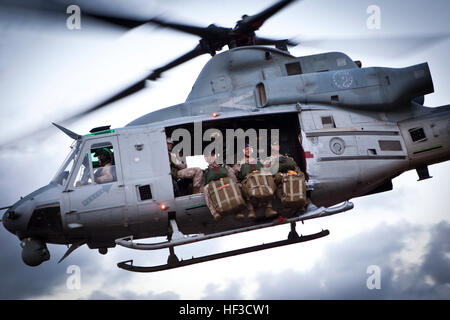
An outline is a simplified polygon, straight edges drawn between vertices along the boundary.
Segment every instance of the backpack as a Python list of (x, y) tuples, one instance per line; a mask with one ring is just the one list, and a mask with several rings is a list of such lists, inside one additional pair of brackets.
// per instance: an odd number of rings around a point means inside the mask
[(304, 209), (307, 204), (306, 189), (305, 177), (303, 173), (277, 173), (275, 176), (275, 181), (277, 185), (277, 195), (281, 201), (281, 203), (284, 208), (299, 209)]
[(208, 183), (207, 187), (210, 197), (212, 204), (218, 213), (222, 215), (228, 215), (238, 213), (245, 209), (246, 205), (241, 193), (239, 186), (229, 177), (225, 177)]
[(264, 174), (260, 172), (253, 172), (248, 174), (245, 178), (242, 183), (242, 190), (245, 195), (251, 202), (263, 204), (271, 201), (276, 190), (276, 186), (272, 175)]

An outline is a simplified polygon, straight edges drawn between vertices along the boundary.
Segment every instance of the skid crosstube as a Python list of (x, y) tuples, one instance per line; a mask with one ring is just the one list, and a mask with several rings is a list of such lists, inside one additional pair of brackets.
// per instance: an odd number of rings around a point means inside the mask
[(129, 260), (118, 263), (117, 266), (122, 269), (134, 272), (140, 272), (145, 273), (162, 271), (200, 263), (248, 253), (259, 251), (288, 245), (317, 239), (329, 235), (329, 230), (323, 230), (320, 232), (309, 235), (289, 237), (288, 239), (254, 246), (238, 249), (220, 253), (205, 256), (186, 260), (178, 260), (172, 250), (168, 264), (155, 266), (133, 266), (133, 260)]

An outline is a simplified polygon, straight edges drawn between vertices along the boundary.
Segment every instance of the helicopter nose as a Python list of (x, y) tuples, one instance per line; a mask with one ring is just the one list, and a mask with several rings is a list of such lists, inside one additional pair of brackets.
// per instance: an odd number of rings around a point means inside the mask
[(18, 201), (4, 213), (2, 221), (5, 228), (10, 232), (16, 235), (21, 239), (27, 236), (27, 228), (31, 217), (37, 205), (41, 203), (56, 202), (54, 198), (58, 199), (59, 191), (57, 189), (55, 184), (49, 184), (34, 191), (28, 195), (22, 198)]
[(8, 227), (7, 220), (6, 222), (7, 216), (7, 212), (9, 211), (7, 211), (3, 214), (2, 219), (2, 223), (4, 227), (4, 228), (11, 232)]
[(14, 234), (15, 234), (14, 225), (14, 223), (11, 218), (12, 214), (13, 211), (7, 210), (3, 215), (2, 220), (3, 226), (10, 232)]
[(20, 238), (22, 234), (26, 231), (27, 224), (32, 212), (30, 201), (24, 201), (20, 200), (3, 214), (2, 221), (4, 227), (10, 232)]

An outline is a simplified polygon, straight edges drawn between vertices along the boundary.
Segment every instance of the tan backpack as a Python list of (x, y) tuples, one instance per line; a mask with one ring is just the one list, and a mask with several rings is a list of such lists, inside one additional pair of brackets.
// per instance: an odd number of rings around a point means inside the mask
[(258, 171), (254, 171), (246, 176), (242, 183), (242, 189), (244, 194), (250, 201), (255, 202), (262, 204), (267, 203), (271, 201), (276, 190), (276, 186), (274, 181), (272, 175), (264, 174)]
[(298, 209), (298, 208), (302, 209), (306, 206), (307, 202), (306, 193), (306, 188), (305, 177), (303, 173), (280, 173), (280, 172), (275, 175), (275, 181), (277, 185), (277, 195), (281, 201), (283, 207), (287, 208)]
[(208, 185), (208, 190), (212, 204), (215, 208), (217, 212), (222, 215), (228, 215), (238, 213), (245, 209), (246, 205), (241, 193), (239, 186), (229, 177), (225, 177), (215, 181), (211, 181)]

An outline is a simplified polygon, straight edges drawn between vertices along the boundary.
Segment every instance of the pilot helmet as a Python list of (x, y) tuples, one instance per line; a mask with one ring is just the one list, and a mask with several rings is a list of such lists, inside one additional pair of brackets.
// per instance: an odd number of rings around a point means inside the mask
[(105, 148), (99, 148), (95, 150), (94, 156), (100, 158), (102, 158), (106, 160), (112, 161), (113, 158), (111, 150), (109, 148), (103, 147)]

